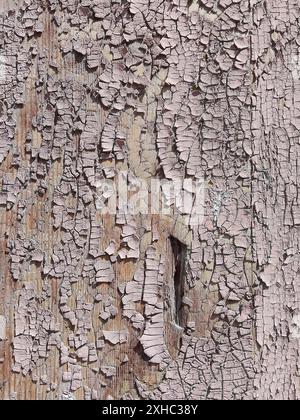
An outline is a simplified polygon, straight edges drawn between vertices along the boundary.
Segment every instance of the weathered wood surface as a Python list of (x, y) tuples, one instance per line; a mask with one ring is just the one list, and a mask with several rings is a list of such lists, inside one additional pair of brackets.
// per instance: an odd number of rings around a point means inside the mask
[[(152, 0), (0, 0), (0, 380), (1, 399), (83, 399), (131, 398), (160, 399), (298, 399), (300, 395), (299, 370), (300, 306), (300, 274), (299, 141), (300, 117), (299, 0)], [(129, 172), (129, 180), (174, 179), (205, 179), (204, 220), (198, 225), (188, 226), (171, 216), (147, 215), (102, 215), (98, 205), (104, 180), (114, 180), (120, 172)]]

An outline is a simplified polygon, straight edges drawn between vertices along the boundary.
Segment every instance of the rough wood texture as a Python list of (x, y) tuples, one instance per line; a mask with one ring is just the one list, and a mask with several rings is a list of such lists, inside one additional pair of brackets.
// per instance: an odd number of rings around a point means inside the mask
[[(299, 0), (73, 0), (4, 0), (0, 2), (0, 395), (1, 399), (181, 399), (296, 399), (300, 398), (299, 363), (300, 313), (300, 206), (299, 196), (300, 120)], [(116, 214), (103, 214), (101, 207), (110, 196), (102, 187), (107, 180), (114, 181), (121, 172), (134, 193), (137, 182), (180, 179), (205, 180), (204, 220), (198, 225), (185, 223), (176, 215), (129, 215), (118, 208)]]

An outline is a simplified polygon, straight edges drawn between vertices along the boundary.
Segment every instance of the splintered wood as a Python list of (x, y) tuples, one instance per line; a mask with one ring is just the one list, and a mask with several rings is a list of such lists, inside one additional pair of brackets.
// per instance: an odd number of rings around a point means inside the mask
[[(300, 157), (300, 6), (298, 0), (149, 0), (8, 0), (0, 2), (0, 399), (156, 399), (300, 399), (299, 343), (300, 335), (300, 203), (298, 162)], [(203, 182), (203, 203), (196, 201), (193, 187)], [(198, 211), (198, 224), (190, 214), (196, 206)], [(188, 204), (189, 211), (176, 213), (176, 204), (181, 210)], [(126, 194), (128, 207), (122, 206)]]

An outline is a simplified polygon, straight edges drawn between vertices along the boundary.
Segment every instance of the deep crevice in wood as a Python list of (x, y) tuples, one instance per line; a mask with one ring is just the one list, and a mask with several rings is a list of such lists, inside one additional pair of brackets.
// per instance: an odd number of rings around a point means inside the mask
[(173, 253), (174, 257), (174, 275), (173, 279), (174, 285), (174, 306), (173, 304), (174, 312), (174, 320), (177, 325), (182, 326), (183, 322), (182, 313), (182, 301), (184, 292), (185, 278), (185, 264), (187, 252), (187, 247), (183, 244), (177, 239), (173, 237), (170, 238)]

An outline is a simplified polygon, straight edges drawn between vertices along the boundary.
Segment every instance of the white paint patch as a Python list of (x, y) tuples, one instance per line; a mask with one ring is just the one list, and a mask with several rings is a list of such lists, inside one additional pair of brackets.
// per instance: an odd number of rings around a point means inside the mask
[(291, 64), (292, 68), (291, 67), (293, 77), (295, 81), (296, 80), (299, 81), (300, 79), (300, 51), (299, 54), (296, 54), (292, 56), (291, 60)]
[(0, 82), (4, 82), (6, 80), (7, 76), (7, 71), (8, 61), (7, 57), (1, 54), (0, 55)]
[(292, 324), (290, 328), (291, 335), (293, 338), (300, 339), (300, 314), (293, 316)]
[(6, 318), (4, 316), (0, 315), (0, 340), (5, 340), (6, 338)]

